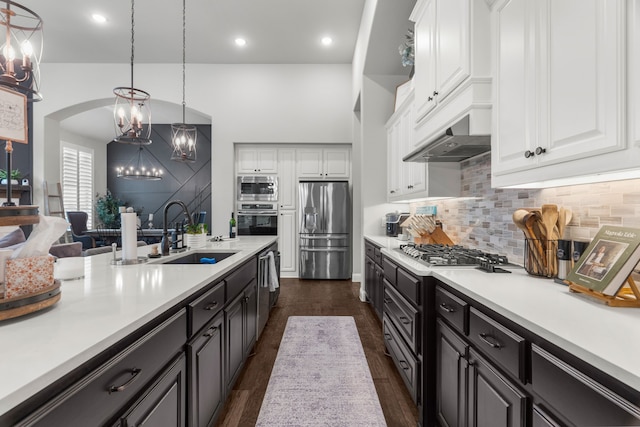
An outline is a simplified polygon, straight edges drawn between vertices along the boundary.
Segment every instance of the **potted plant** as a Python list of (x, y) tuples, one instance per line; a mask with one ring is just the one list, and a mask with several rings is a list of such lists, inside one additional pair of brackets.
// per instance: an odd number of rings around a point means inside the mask
[(105, 195), (96, 194), (96, 213), (105, 228), (116, 229), (120, 228), (120, 220), (119, 207), (124, 205), (122, 201), (113, 196), (111, 192), (108, 189)]
[(185, 245), (190, 248), (203, 248), (206, 244), (206, 239), (208, 228), (206, 223), (198, 223), (194, 224), (188, 224), (185, 229)]
[[(12, 185), (18, 185), (19, 183), (19, 179), (21, 178), (21, 174), (19, 170), (15, 169), (11, 171), (10, 176)], [(8, 176), (7, 175), (7, 170), (3, 169), (0, 169), (0, 184), (6, 185)]]

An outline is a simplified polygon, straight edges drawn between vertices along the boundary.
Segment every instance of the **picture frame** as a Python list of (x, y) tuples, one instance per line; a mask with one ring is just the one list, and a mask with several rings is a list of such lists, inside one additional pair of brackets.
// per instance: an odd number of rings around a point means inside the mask
[(26, 95), (20, 93), (6, 88), (0, 87), (0, 139), (26, 144), (28, 143), (27, 112), (27, 99)]

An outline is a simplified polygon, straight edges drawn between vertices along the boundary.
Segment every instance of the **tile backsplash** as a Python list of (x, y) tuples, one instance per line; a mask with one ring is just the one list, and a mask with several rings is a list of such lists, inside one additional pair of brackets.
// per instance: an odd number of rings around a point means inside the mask
[(411, 204), (412, 213), (419, 205), (437, 205), (437, 218), (442, 221), (444, 230), (455, 243), (504, 254), (512, 261), (519, 264), (523, 264), (524, 248), (524, 237), (522, 231), (517, 228), (512, 221), (512, 215), (515, 210), (522, 207), (539, 207), (543, 204), (553, 203), (571, 210), (573, 214), (571, 221), (566, 229), (564, 238), (574, 240), (591, 240), (602, 225), (614, 225), (640, 228), (640, 179), (531, 190), (525, 189), (499, 189), (491, 188), (491, 157), (490, 153), (461, 162), (462, 198), (422, 202)]

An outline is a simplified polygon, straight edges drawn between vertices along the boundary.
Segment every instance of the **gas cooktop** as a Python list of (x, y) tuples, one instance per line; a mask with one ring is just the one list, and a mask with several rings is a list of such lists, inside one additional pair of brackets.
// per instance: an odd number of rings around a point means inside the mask
[(500, 267), (505, 266), (515, 267), (516, 265), (509, 262), (506, 256), (486, 252), (457, 245), (452, 246), (436, 244), (418, 244), (411, 243), (402, 245), (398, 250), (430, 267), (443, 266), (474, 266), (483, 271), (490, 272), (500, 272), (509, 273), (511, 272)]

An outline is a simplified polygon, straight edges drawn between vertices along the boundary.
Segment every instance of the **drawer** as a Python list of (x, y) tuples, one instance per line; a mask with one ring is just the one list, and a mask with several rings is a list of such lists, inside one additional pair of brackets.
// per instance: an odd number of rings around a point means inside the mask
[(395, 286), (396, 284), (396, 275), (398, 268), (397, 266), (386, 258), (382, 256), (382, 266), (384, 271), (384, 275), (387, 280), (393, 285)]
[(161, 324), (120, 353), (76, 383), (69, 389), (55, 397), (40, 410), (18, 425), (40, 426), (103, 425), (119, 413), (178, 353), (183, 351), (187, 332), (187, 316), (184, 309)]
[(246, 286), (253, 278), (257, 277), (258, 270), (257, 269), (257, 258), (253, 258), (225, 278), (226, 282), (226, 299), (229, 301), (233, 300), (236, 296), (242, 292)]
[(374, 259), (374, 255), (375, 247), (374, 245), (368, 242), (365, 242), (365, 255), (370, 258), (373, 259)]
[(454, 295), (439, 287), (437, 287), (435, 291), (436, 311), (439, 316), (444, 319), (456, 330), (466, 335), (468, 330), (468, 319), (469, 305), (464, 301)]
[(225, 303), (225, 286), (226, 282), (223, 280), (197, 299), (189, 304), (187, 308), (189, 317), (189, 336), (191, 336), (197, 332), (217, 314), (223, 307)]
[(512, 375), (526, 383), (525, 365), (526, 343), (525, 339), (516, 334), (496, 321), (490, 318), (471, 307), (469, 319), (469, 339), (474, 343), (476, 348), (482, 352), (492, 361)]
[(531, 354), (531, 381), (533, 390), (557, 413), (561, 415), (574, 425), (581, 426), (635, 426), (640, 425), (640, 409), (635, 402), (629, 402), (606, 387), (545, 350), (533, 344)]
[(387, 286), (384, 291), (384, 301), (383, 312), (393, 324), (406, 341), (406, 342), (414, 354), (418, 354), (421, 348), (420, 341), (420, 313), (396, 291), (393, 287)]
[(406, 346), (386, 316), (383, 316), (383, 331), (385, 340), (385, 344), (392, 358), (394, 363), (407, 387), (414, 402), (417, 404), (420, 397), (419, 392), (420, 365), (418, 361)]
[(376, 264), (381, 265), (382, 261), (382, 256), (380, 248), (376, 247), (375, 246), (374, 251), (373, 258)]
[(397, 268), (397, 274), (396, 287), (405, 298), (409, 299), (413, 303), (420, 306), (420, 292), (422, 280), (421, 278), (417, 278), (400, 268)]

